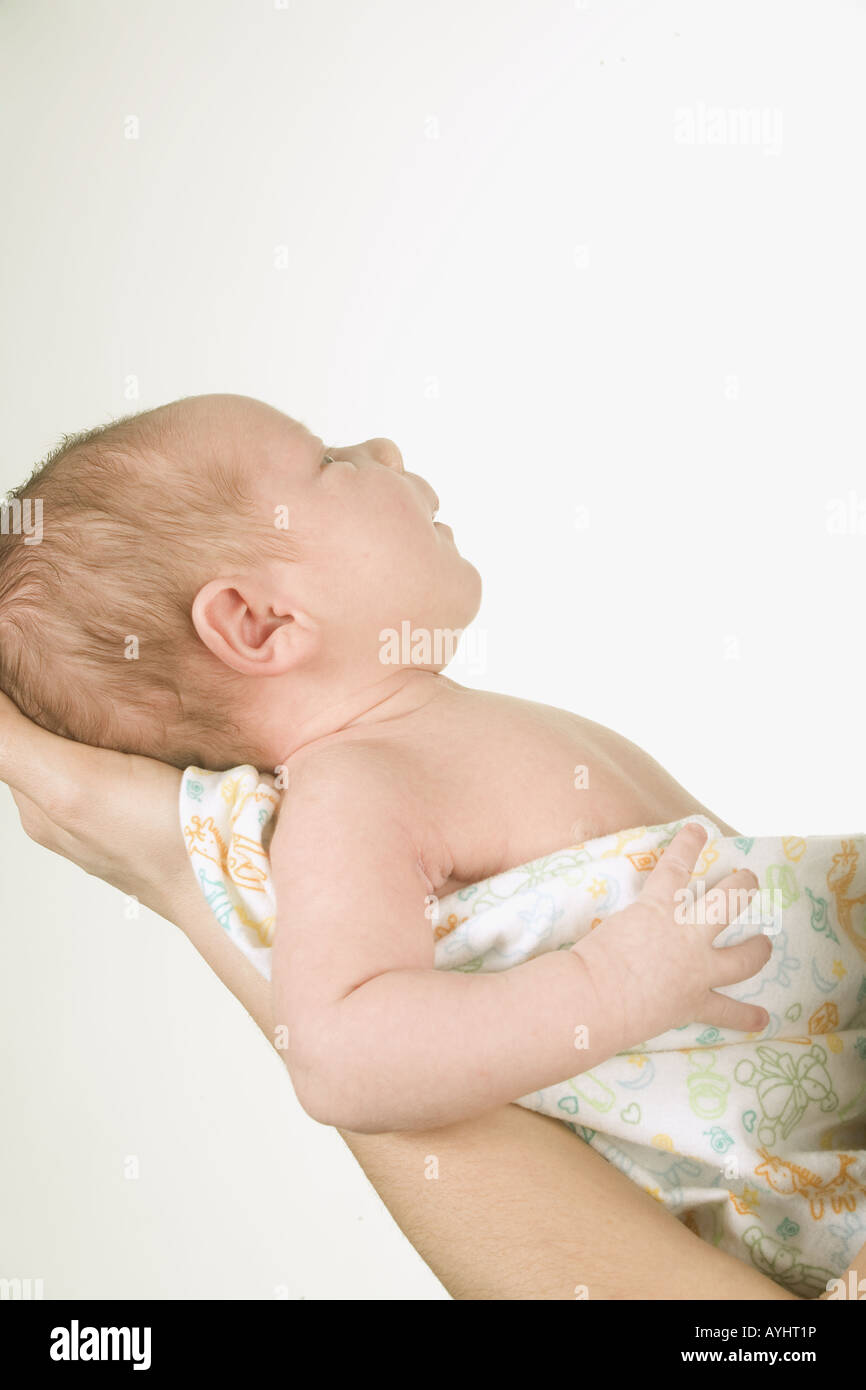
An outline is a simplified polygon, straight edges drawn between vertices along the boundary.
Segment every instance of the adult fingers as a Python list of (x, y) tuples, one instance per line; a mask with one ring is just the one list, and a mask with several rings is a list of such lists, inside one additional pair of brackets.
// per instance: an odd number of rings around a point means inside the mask
[(10, 789), (20, 817), (22, 827), (29, 838), (38, 844), (55, 852), (64, 853), (63, 831), (46, 815), (34, 801), (14, 789)]
[(114, 751), (93, 747), (49, 732), (23, 715), (6, 696), (0, 694), (0, 777), (11, 789), (32, 801), (52, 820), (63, 822), (75, 819), (82, 805), (93, 799), (94, 788), (103, 787), (108, 779), (116, 781), (128, 773), (129, 756)]
[(75, 743), (47, 731), (23, 715), (8, 697), (0, 691), (0, 779), (16, 790), (41, 804), (45, 803), (46, 796), (64, 785), (71, 774), (74, 758)]

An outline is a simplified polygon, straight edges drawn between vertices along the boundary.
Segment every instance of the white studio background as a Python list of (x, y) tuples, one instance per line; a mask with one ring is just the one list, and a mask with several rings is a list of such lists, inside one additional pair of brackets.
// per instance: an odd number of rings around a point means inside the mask
[[(864, 582), (866, 575), (864, 192), (866, 6), (847, 0), (658, 0), (179, 0), (5, 0), (0, 9), (2, 488), (18, 483), (61, 434), (190, 393), (233, 390), (267, 399), (338, 445), (382, 434), (398, 440), (408, 467), (433, 481), (459, 544), (485, 577), (483, 609), (451, 674), (460, 681), (574, 709), (639, 742), (718, 815), (749, 834), (864, 830)], [(435, 1299), (447, 1296), (392, 1223), (337, 1136), (306, 1119), (265, 1040), (173, 928), (149, 914), (127, 921), (122, 896), (27, 841), (4, 791), (0, 985), (3, 1115), (0, 1276), (43, 1278), (45, 1297)]]

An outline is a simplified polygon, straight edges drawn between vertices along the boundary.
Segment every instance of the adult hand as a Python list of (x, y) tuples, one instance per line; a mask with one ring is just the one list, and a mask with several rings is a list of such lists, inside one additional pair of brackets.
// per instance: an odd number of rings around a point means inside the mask
[(0, 692), (0, 778), (10, 786), (25, 831), (32, 840), (70, 860), (164, 916), (169, 916), (177, 885), (187, 886), (193, 880), (179, 822), (178, 805), (181, 771), (154, 759), (91, 747), (54, 735), (27, 719), (7, 697)]

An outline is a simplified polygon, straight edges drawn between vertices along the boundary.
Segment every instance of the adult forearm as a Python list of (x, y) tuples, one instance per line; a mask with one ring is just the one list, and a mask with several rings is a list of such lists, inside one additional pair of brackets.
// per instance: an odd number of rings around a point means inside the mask
[(176, 925), (190, 943), (251, 1016), (272, 1045), (276, 1045), (277, 1037), (274, 1024), (270, 984), (253, 966), (219, 925), (190, 872), (187, 881), (177, 882), (167, 900), (154, 905), (154, 910)]
[(858, 1299), (866, 1298), (866, 1244), (858, 1252), (853, 1261), (839, 1277), (830, 1281), (827, 1289), (818, 1297), (828, 1301)]
[(369, 980), (299, 1030), (286, 1056), (298, 1097), (308, 1112), (322, 1123), (361, 1133), (421, 1130), (471, 1117), (587, 1070), (615, 1053), (622, 1043), (612, 1013), (596, 997), (589, 972), (581, 958), (571, 950), (547, 953), (503, 972), (470, 974), (429, 970), (390, 971)]
[(712, 1302), (746, 1300), (799, 1301), (790, 1293), (753, 1267), (698, 1238), (637, 1185), (555, 1119), (509, 1104), (475, 1119), (435, 1130), (375, 1135), (346, 1133), (342, 1136), (410, 1242), (456, 1300), (703, 1300)]

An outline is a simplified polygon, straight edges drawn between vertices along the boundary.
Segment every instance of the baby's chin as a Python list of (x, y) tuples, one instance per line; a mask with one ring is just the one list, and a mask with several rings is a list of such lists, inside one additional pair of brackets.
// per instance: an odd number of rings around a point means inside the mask
[(474, 620), (480, 610), (483, 587), (482, 578), (479, 570), (463, 557), (467, 573), (465, 581), (466, 615), (461, 625), (465, 627)]

